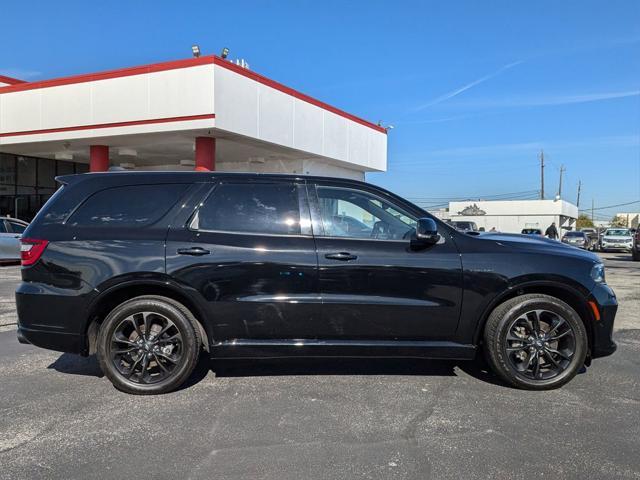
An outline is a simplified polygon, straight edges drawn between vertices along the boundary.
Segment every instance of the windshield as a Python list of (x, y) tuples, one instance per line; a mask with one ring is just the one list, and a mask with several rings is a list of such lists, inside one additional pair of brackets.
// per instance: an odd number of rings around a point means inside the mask
[(606, 236), (630, 236), (630, 231), (627, 229), (608, 229), (605, 233)]
[(584, 233), (582, 232), (578, 232), (570, 231), (572, 232), (568, 232), (564, 235), (567, 237), (583, 237), (584, 235)]

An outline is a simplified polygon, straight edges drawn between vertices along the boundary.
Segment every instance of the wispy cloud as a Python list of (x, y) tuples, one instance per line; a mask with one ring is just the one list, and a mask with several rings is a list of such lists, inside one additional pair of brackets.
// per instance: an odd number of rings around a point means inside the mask
[(622, 98), (640, 96), (640, 90), (627, 90), (623, 91), (578, 94), (550, 95), (538, 95), (516, 96), (482, 99), (456, 102), (455, 106), (461, 106), (475, 108), (512, 108), (535, 107), (553, 106), (596, 102)]
[(474, 87), (498, 76), (512, 68), (524, 62), (520, 60), (521, 61), (512, 62), (489, 74), (481, 77), (456, 89), (446, 93), (428, 102), (418, 106), (413, 111), (420, 111), (432, 106), (443, 102), (457, 96)]
[(397, 163), (404, 165), (421, 164), (427, 161), (442, 159), (445, 163), (457, 158), (464, 159), (471, 157), (480, 158), (491, 157), (495, 160), (498, 156), (530, 152), (534, 154), (541, 149), (558, 151), (563, 149), (609, 147), (640, 147), (640, 134), (608, 136), (562, 141), (547, 141), (541, 140), (517, 143), (511, 143), (471, 146), (467, 147), (457, 147), (419, 152), (415, 154), (410, 154), (397, 159)]
[(39, 76), (43, 73), (38, 71), (37, 71), (11, 67), (4, 67), (0, 66), (0, 74), (10, 77), (22, 80), (29, 80)]

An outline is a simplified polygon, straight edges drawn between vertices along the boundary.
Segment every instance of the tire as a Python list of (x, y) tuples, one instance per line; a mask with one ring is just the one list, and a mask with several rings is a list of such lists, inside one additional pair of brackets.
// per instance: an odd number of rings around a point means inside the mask
[[(569, 382), (584, 364), (588, 348), (588, 338), (585, 326), (578, 314), (569, 305), (557, 298), (542, 294), (525, 294), (506, 301), (494, 309), (487, 321), (484, 331), (484, 350), (486, 358), (493, 371), (508, 384), (517, 388), (532, 390), (547, 390), (557, 388)], [(535, 317), (539, 326), (538, 333), (534, 332)]]
[(119, 305), (108, 314), (100, 328), (97, 340), (97, 356), (103, 372), (116, 388), (124, 392), (142, 395), (163, 394), (177, 389), (192, 373), (197, 363), (201, 346), (201, 340), (197, 321), (189, 310), (177, 301), (166, 297), (149, 295), (136, 297)]

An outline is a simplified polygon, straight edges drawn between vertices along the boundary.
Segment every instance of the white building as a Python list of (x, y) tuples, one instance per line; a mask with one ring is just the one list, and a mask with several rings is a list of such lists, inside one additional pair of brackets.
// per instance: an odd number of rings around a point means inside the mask
[(554, 221), (560, 235), (565, 231), (575, 229), (575, 224), (578, 217), (578, 207), (564, 200), (510, 200), (506, 201), (475, 201), (449, 202), (449, 217), (451, 221), (474, 221), (478, 227), (489, 231), (493, 228), (500, 232), (513, 233), (519, 233), (526, 228), (540, 228), (543, 232)]
[(620, 219), (625, 222), (626, 227), (631, 228), (638, 228), (640, 221), (640, 213), (632, 213), (626, 212), (628, 213), (617, 213), (616, 216), (619, 220)]
[(0, 75), (0, 214), (10, 212), (29, 219), (55, 189), (54, 176), (64, 174), (106, 170), (113, 166), (136, 170), (207, 170), (312, 174), (364, 179), (365, 172), (385, 171), (387, 163), (387, 138), (385, 128), (334, 107), (217, 56), (204, 56), (188, 59), (28, 83)]

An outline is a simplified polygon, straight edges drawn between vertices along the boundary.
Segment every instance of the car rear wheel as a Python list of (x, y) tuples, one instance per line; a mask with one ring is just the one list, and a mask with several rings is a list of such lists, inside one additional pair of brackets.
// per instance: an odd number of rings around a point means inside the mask
[(140, 296), (124, 302), (111, 311), (105, 319), (99, 331), (97, 345), (97, 355), (102, 370), (117, 389), (134, 394), (157, 394), (166, 393), (179, 387), (189, 376), (197, 363), (201, 342), (196, 321), (191, 312), (180, 303), (168, 298), (159, 296)]
[(491, 314), (485, 327), (484, 337), (486, 357), (494, 372), (509, 384), (518, 388), (534, 390), (545, 390), (560, 387), (572, 379), (584, 363), (588, 346), (588, 338), (584, 324), (578, 315), (569, 305), (557, 298), (542, 294), (527, 294), (509, 300), (498, 306)]

